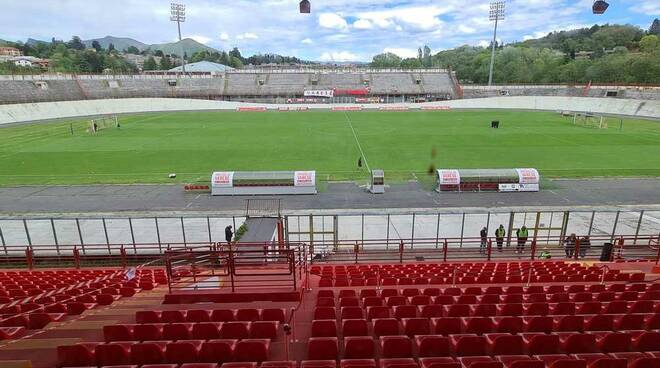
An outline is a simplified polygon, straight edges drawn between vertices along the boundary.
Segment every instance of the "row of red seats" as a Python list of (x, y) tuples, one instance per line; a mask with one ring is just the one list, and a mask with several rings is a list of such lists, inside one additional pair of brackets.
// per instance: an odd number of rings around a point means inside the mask
[(192, 310), (177, 310), (155, 311), (137, 311), (135, 317), (137, 323), (164, 323), (187, 322), (218, 322), (241, 321), (275, 321), (283, 323), (285, 320), (285, 310), (281, 308), (266, 308), (262, 309), (248, 308), (242, 309), (225, 309), (203, 310), (198, 309)]
[(308, 342), (308, 360), (337, 360), (340, 356), (346, 359), (403, 358), (418, 356), (423, 357), (460, 356), (523, 355), (627, 352), (629, 351), (638, 352), (660, 351), (660, 332), (645, 332), (613, 333), (607, 332), (602, 334), (566, 333), (549, 334), (531, 333), (519, 335), (503, 334), (476, 335), (468, 334), (445, 336), (435, 335), (417, 336), (413, 338), (405, 336), (383, 336), (376, 338), (361, 336), (343, 337), (340, 350), (339, 340), (334, 337), (311, 337)]
[(278, 337), (279, 321), (256, 321), (254, 322), (211, 322), (156, 324), (139, 324), (133, 325), (127, 324), (103, 326), (105, 341), (148, 341), (171, 340), (191, 340), (230, 339), (265, 338), (274, 340)]
[(270, 349), (270, 341), (266, 339), (248, 339), (240, 341), (230, 340), (212, 340), (208, 341), (190, 340), (171, 342), (166, 341), (150, 342), (81, 343), (73, 345), (60, 346), (57, 348), (58, 366), (64, 367), (108, 366), (130, 364), (136, 365), (169, 363), (174, 364), (206, 362), (212, 363), (236, 361), (241, 362), (259, 362), (268, 360)]
[(563, 316), (549, 317), (522, 317), (518, 316), (500, 317), (450, 317), (430, 318), (406, 318), (399, 320), (391, 318), (375, 319), (371, 321), (363, 319), (348, 319), (342, 320), (340, 330), (336, 320), (332, 319), (312, 320), (311, 335), (315, 337), (338, 337), (340, 331), (342, 336), (369, 336), (406, 335), (410, 336), (434, 334), (449, 335), (453, 334), (470, 333), (482, 334), (487, 333), (560, 332), (607, 331), (660, 330), (660, 314), (624, 314), (622, 315)]
[[(399, 295), (408, 296), (426, 295), (431, 296), (448, 295), (452, 296), (471, 295), (482, 295), (493, 294), (497, 295), (508, 294), (539, 294), (543, 293), (550, 294), (572, 293), (588, 292), (595, 293), (607, 291), (617, 292), (634, 291), (638, 292), (655, 291), (660, 291), (660, 283), (650, 283), (618, 284), (614, 283), (612, 284), (573, 284), (566, 287), (563, 285), (552, 285), (548, 286), (538, 285), (534, 285), (525, 287), (521, 286), (510, 286), (506, 287), (492, 286), (484, 287), (474, 286), (462, 288), (457, 287), (435, 288), (405, 288), (401, 289), (395, 288), (371, 289), (347, 289), (339, 290), (338, 298), (358, 296), (358, 291), (360, 298), (381, 296), (382, 297), (395, 296)], [(333, 290), (318, 290), (317, 297), (327, 297), (334, 298), (335, 294)]]
[[(525, 356), (502, 356), (492, 357), (488, 356), (474, 357), (434, 357), (414, 359), (410, 358), (398, 358), (380, 359), (377, 364), (375, 359), (344, 359), (339, 362), (339, 366), (335, 360), (309, 360), (301, 362), (300, 368), (657, 368), (660, 364), (660, 357), (654, 353), (645, 354), (627, 353), (599, 354), (594, 353), (590, 354), (578, 354), (568, 355), (560, 354)], [(287, 366), (283, 364), (275, 368), (297, 368), (294, 366)], [(257, 367), (232, 367), (230, 368), (255, 368)]]
[[(499, 269), (494, 267), (464, 268), (451, 268), (446, 268), (405, 269), (401, 270), (370, 270), (334, 271), (323, 271), (314, 273), (324, 277), (346, 278), (365, 277), (393, 277), (397, 278), (408, 277), (417, 277), (421, 275), (428, 275), (455, 274), (464, 275), (493, 274), (516, 275), (533, 273), (537, 275), (542, 274), (580, 274), (584, 275), (594, 273), (598, 273), (602, 274), (603, 271), (597, 267), (573, 267), (553, 268), (549, 267), (537, 268), (532, 267), (520, 268)], [(619, 274), (621, 270), (608, 270), (605, 274)]]
[(390, 307), (408, 305), (416, 306), (438, 304), (444, 305), (455, 304), (499, 304), (522, 303), (558, 303), (565, 302), (580, 303), (593, 301), (608, 302), (620, 301), (629, 302), (637, 302), (644, 301), (651, 302), (660, 300), (660, 291), (649, 291), (641, 293), (634, 291), (629, 291), (618, 293), (608, 291), (599, 293), (583, 292), (572, 294), (567, 293), (547, 294), (543, 293), (535, 294), (510, 294), (498, 295), (494, 294), (476, 295), (463, 295), (457, 296), (443, 295), (432, 297), (427, 295), (378, 297), (365, 297), (361, 299), (354, 297), (340, 298), (337, 304), (334, 298), (321, 297), (317, 299), (317, 306), (324, 306), (357, 307), (389, 306)]
[(470, 262), (448, 263), (417, 263), (395, 264), (373, 264), (351, 265), (323, 265), (325, 266), (313, 265), (311, 271), (338, 271), (373, 270), (416, 270), (434, 268), (457, 268), (461, 269), (472, 268), (493, 268), (498, 269), (521, 268), (576, 268), (580, 269), (585, 267), (578, 263), (566, 263), (562, 260), (552, 261), (492, 262)]
[(314, 319), (364, 319), (366, 313), (366, 319), (383, 318), (409, 318), (422, 317), (426, 318), (435, 317), (508, 316), (535, 316), (615, 314), (650, 313), (660, 313), (660, 304), (653, 301), (638, 301), (634, 302), (618, 301), (608, 302), (592, 301), (581, 303), (568, 302), (552, 303), (532, 303), (478, 304), (438, 304), (417, 306), (413, 305), (405, 305), (390, 307), (386, 306), (354, 307), (340, 307), (338, 316), (336, 307), (315, 307), (314, 314)]

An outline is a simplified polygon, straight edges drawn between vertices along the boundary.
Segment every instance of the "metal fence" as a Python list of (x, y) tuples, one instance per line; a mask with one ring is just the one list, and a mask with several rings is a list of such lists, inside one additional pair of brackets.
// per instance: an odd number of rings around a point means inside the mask
[[(647, 243), (649, 238), (660, 235), (660, 211), (550, 211), (528, 212), (478, 212), (383, 214), (284, 215), (285, 241), (334, 246), (346, 241), (360, 241), (365, 247), (397, 249), (401, 239), (406, 239), (406, 247), (412, 249), (438, 243), (447, 238), (455, 239), (451, 247), (476, 247), (470, 239), (478, 237), (482, 228), (487, 227), (488, 237), (494, 237), (494, 231), (501, 223), (506, 231), (505, 241), (509, 244), (515, 240), (515, 231), (523, 225), (529, 228), (529, 237), (536, 240), (539, 245), (555, 245), (571, 233), (581, 236), (590, 236), (612, 241), (619, 236), (626, 236), (635, 246), (643, 237)], [(54, 218), (0, 218), (0, 256), (24, 256), (25, 246), (29, 246), (37, 253), (56, 255), (69, 255), (75, 246), (84, 255), (90, 253), (115, 254), (122, 247), (132, 254), (150, 254), (163, 253), (170, 244), (191, 244), (224, 242), (224, 228), (228, 225), (238, 228), (246, 218), (238, 216), (209, 215), (211, 216), (153, 217)]]

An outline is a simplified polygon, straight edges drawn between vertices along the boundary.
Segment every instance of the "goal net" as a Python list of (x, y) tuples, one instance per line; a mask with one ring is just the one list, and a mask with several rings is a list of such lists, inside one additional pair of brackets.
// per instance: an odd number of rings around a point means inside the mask
[(120, 128), (119, 121), (116, 115), (112, 115), (110, 116), (106, 116), (90, 120), (88, 131), (89, 133), (94, 134), (106, 129), (111, 128)]
[(581, 126), (589, 128), (602, 129), (608, 129), (608, 121), (606, 117), (602, 115), (598, 115), (589, 113), (575, 113), (573, 116), (573, 124), (577, 126)]

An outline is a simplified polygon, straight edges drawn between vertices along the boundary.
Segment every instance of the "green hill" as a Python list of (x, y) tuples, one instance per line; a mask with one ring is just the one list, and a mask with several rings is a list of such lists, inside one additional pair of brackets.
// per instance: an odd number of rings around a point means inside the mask
[(180, 55), (183, 47), (183, 52), (185, 52), (189, 57), (195, 53), (200, 51), (219, 52), (216, 49), (209, 47), (189, 38), (186, 38), (181, 41), (172, 43), (155, 44), (148, 47), (149, 50), (154, 51), (160, 50), (165, 54), (173, 54)]
[(150, 46), (139, 41), (129, 38), (109, 36), (104, 36), (106, 37), (101, 38), (86, 40), (83, 41), (86, 47), (92, 47), (93, 40), (99, 42), (102, 48), (107, 49), (111, 42), (117, 50), (124, 50), (131, 46), (135, 47), (141, 51), (146, 49)]

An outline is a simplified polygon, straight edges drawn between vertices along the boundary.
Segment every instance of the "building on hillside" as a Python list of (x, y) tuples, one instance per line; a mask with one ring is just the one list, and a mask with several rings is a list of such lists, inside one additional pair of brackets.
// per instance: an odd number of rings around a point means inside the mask
[(40, 67), (46, 69), (49, 65), (49, 59), (42, 59), (31, 56), (19, 56), (17, 57), (13, 57), (8, 60), (13, 63), (17, 66), (24, 67)]
[[(207, 74), (220, 74), (225, 72), (234, 70), (234, 68), (221, 64), (208, 61), (201, 61), (194, 63), (186, 64), (185, 69), (186, 73)], [(173, 73), (182, 73), (184, 69), (180, 66), (168, 70), (168, 72)]]
[(18, 49), (13, 47), (0, 47), (0, 56), (8, 56), (13, 57), (22, 56), (22, 52)]
[(587, 60), (591, 59), (594, 52), (590, 51), (579, 51), (575, 53), (575, 60)]

